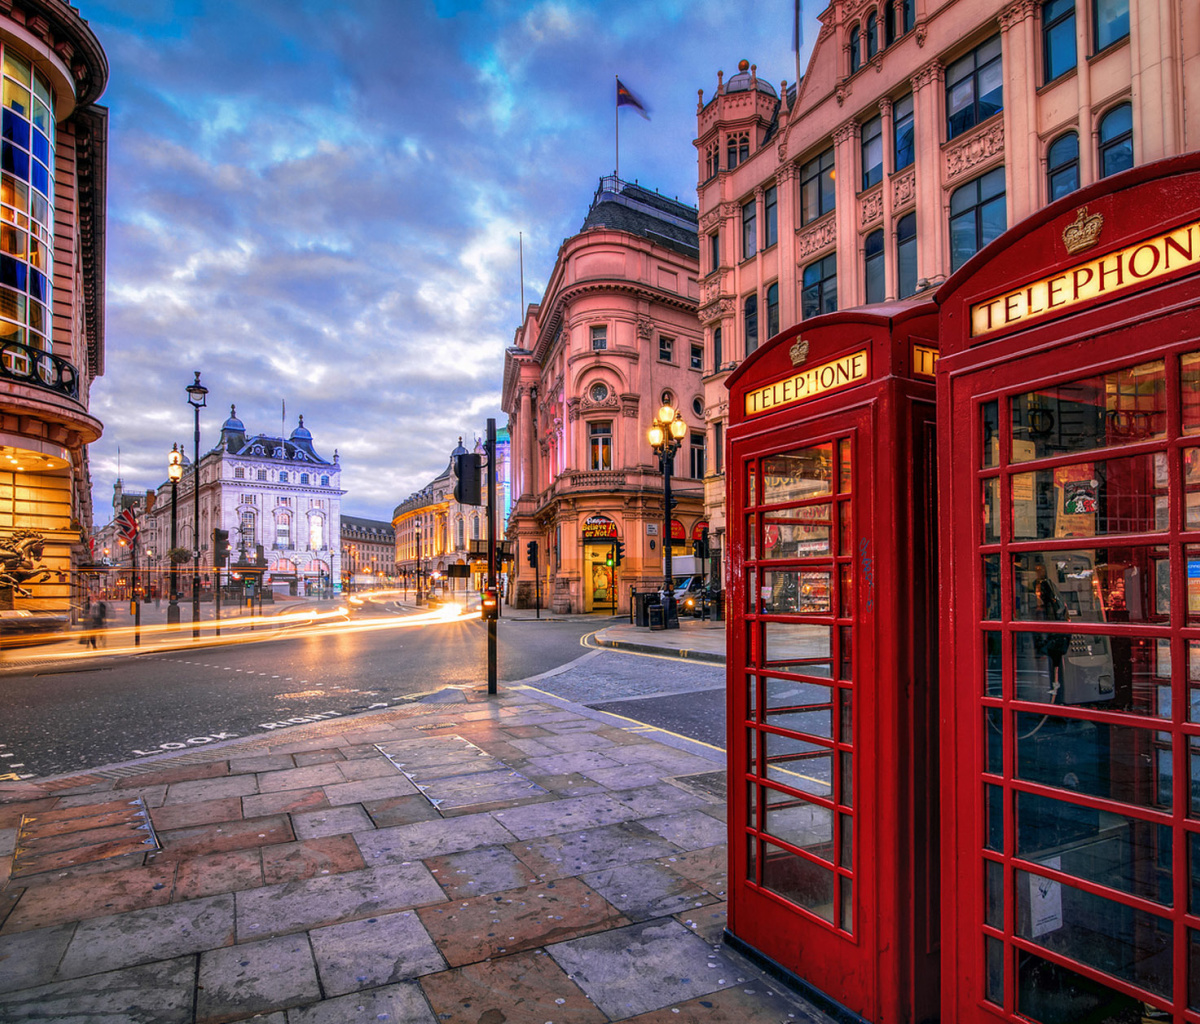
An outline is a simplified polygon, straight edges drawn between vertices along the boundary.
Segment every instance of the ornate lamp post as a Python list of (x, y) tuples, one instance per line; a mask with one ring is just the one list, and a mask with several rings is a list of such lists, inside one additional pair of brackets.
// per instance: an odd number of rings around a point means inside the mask
[(671, 462), (688, 430), (687, 424), (676, 409), (669, 405), (665, 404), (660, 407), (648, 432), (650, 444), (659, 458), (663, 476), (664, 514), (663, 548), (664, 552), (664, 586), (666, 606), (663, 614), (667, 624), (678, 621), (674, 613), (674, 598), (671, 526), (672, 521), (671, 496)]
[(168, 476), (171, 483), (171, 518), (169, 584), (169, 601), (167, 619), (168, 625), (178, 625), (180, 620), (178, 601), (178, 569), (174, 556), (177, 545), (177, 488), (183, 472), (182, 455), (176, 442), (169, 456), (168, 467)]
[(206, 404), (207, 389), (200, 382), (200, 371), (195, 371), (195, 381), (186, 387), (189, 404), (193, 406), (195, 419), (194, 436), (194, 512), (195, 518), (193, 532), (194, 541), (193, 602), (193, 638), (198, 640), (200, 633), (200, 503), (199, 497), (200, 485), (200, 454), (199, 445), (200, 439), (199, 412)]
[(415, 603), (418, 607), (424, 604), (424, 599), (422, 591), (421, 560), (421, 531), (419, 527), (415, 529), (416, 551), (416, 592)]

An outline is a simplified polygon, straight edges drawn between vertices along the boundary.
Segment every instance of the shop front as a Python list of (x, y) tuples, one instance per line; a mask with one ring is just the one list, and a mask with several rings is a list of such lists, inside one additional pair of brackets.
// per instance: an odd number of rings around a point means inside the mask
[(605, 612), (616, 613), (618, 598), (618, 544), (619, 538), (617, 524), (607, 515), (595, 513), (584, 518), (581, 530), (581, 543), (583, 558), (583, 565), (585, 612)]
[(943, 1021), (1200, 1022), (1200, 158), (1191, 156), (1132, 170), (1063, 199), (1002, 236), (942, 287), (937, 297), (941, 310), (938, 380), (942, 584), (943, 774)]
[(934, 485), (936, 308), (927, 303), (825, 315), (784, 332), (742, 363), (729, 379), (728, 496), (729, 621), (727, 628), (729, 791), (729, 936), (734, 944), (776, 964), (825, 999), (870, 1021), (922, 1021), (936, 1014), (939, 990), (936, 924), (936, 731)]

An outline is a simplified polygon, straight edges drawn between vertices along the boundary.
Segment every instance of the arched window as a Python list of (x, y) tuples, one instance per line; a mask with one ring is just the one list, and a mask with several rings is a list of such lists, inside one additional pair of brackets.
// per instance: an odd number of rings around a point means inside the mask
[(915, 294), (917, 290), (917, 266), (916, 221), (915, 213), (909, 213), (899, 219), (896, 226), (898, 289), (899, 297), (904, 298)]
[(882, 230), (877, 230), (868, 235), (865, 241), (865, 300), (867, 304), (882, 302), (885, 296), (884, 251), (884, 234)]
[(906, 33), (914, 27), (915, 21), (915, 0), (901, 0), (902, 22), (902, 33)]
[(766, 332), (769, 339), (779, 333), (780, 326), (779, 311), (779, 286), (777, 282), (768, 285), (765, 295), (767, 327)]
[(1134, 154), (1132, 136), (1132, 109), (1130, 103), (1123, 103), (1113, 108), (1101, 119), (1099, 127), (1099, 149), (1100, 177), (1105, 177), (1130, 168), (1134, 165)]
[(1006, 229), (1006, 192), (1004, 167), (998, 167), (952, 192), (950, 203), (951, 264), (952, 270), (957, 270), (973, 255), (1001, 234)]
[(318, 515), (313, 515), (309, 517), (308, 525), (309, 529), (309, 546), (310, 550), (320, 550), (323, 546), (323, 525), (322, 518)]
[(276, 535), (275, 544), (276, 548), (285, 550), (291, 548), (291, 541), (290, 518), (287, 514), (276, 516)]
[(859, 27), (856, 25), (851, 29), (849, 42), (850, 48), (850, 74), (856, 73), (859, 69), (861, 65), (861, 35)]
[(869, 60), (873, 58), (878, 51), (878, 32), (877, 15), (873, 10), (868, 16), (866, 24), (866, 36), (867, 58)]
[(459, 516), (456, 521), (457, 533), (457, 542), (456, 547), (459, 551), (465, 548), (465, 521), (463, 517)]
[(1077, 134), (1073, 131), (1062, 135), (1049, 146), (1047, 153), (1048, 199), (1053, 201), (1078, 189), (1080, 185), (1079, 174), (1079, 147)]
[(481, 539), (480, 532), (480, 520), (477, 515), (472, 517), (472, 539), (477, 540)]
[(750, 295), (745, 299), (744, 306), (745, 352), (747, 356), (757, 349), (758, 341), (758, 310), (757, 295)]
[(884, 7), (884, 43), (885, 47), (890, 45), (894, 42), (896, 35), (896, 16), (894, 0), (887, 0)]
[(320, 482), (321, 486), (325, 487), (329, 486), (329, 476), (322, 475)]
[(803, 284), (801, 298), (802, 320), (837, 310), (837, 291), (836, 252), (831, 254), (806, 266), (803, 273)]

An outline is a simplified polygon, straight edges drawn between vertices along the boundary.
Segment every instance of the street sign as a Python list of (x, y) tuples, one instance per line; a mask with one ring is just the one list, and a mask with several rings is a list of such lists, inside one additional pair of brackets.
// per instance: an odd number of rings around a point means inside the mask
[(120, 513), (117, 519), (117, 526), (119, 534), (126, 540), (131, 542), (136, 538), (138, 531), (138, 525), (136, 516), (132, 509), (126, 509)]

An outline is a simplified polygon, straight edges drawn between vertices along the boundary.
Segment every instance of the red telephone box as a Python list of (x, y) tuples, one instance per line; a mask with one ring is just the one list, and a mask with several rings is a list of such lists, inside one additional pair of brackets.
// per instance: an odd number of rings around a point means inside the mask
[(941, 357), (938, 368), (943, 746), (943, 1020), (1067, 1022), (1200, 1022), (1200, 157), (1192, 155), (1132, 170), (1071, 194), (1009, 231), (972, 260), (939, 291)]
[(747, 359), (729, 378), (728, 484), (730, 614), (727, 629), (729, 790), (729, 936), (733, 942), (782, 967), (809, 989), (871, 1021), (916, 1022), (936, 1013), (938, 994), (936, 791), (935, 417), (936, 307), (925, 303), (826, 315), (785, 331)]

